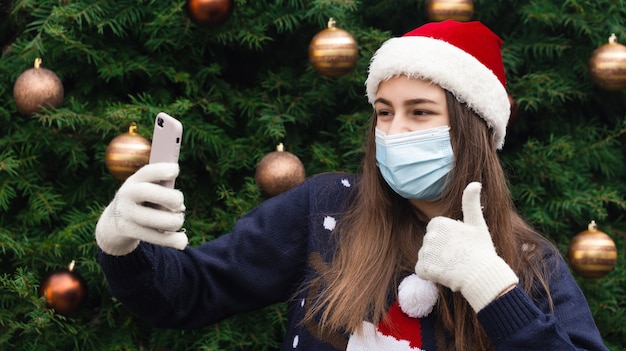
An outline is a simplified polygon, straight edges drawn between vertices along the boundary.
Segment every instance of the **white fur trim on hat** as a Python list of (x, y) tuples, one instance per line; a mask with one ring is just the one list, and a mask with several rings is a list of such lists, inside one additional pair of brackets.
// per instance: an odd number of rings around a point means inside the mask
[(391, 39), (385, 42), (374, 55), (370, 64), (368, 77), (365, 84), (369, 103), (373, 105), (376, 98), (376, 94), (380, 83), (393, 77), (404, 75), (409, 77), (429, 80), (446, 90), (451, 92), (460, 102), (464, 103), (486, 121), (488, 126), (494, 129), (497, 149), (501, 149), (503, 145), (510, 112), (510, 102), (505, 88), (493, 72), (472, 55), (445, 41), (428, 37), (416, 36), (406, 36)]
[(398, 300), (400, 307), (404, 313), (413, 318), (422, 318), (428, 316), (432, 311), (438, 300), (438, 291), (436, 285), (430, 281), (422, 279), (415, 274), (411, 274), (403, 279), (398, 288)]

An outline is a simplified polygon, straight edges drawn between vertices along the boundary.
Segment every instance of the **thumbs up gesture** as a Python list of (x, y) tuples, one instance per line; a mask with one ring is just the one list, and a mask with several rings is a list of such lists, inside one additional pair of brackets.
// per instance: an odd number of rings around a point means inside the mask
[(479, 311), (496, 298), (505, 290), (518, 283), (519, 279), (507, 263), (497, 254), (488, 228), (482, 212), (480, 200), (481, 184), (476, 181), (468, 185), (463, 193), (462, 202), (463, 222), (445, 217), (434, 217), (427, 226), (422, 247), (418, 254), (418, 261), (415, 268), (417, 274), (420, 278), (432, 281), (443, 285), (454, 291), (460, 291), (475, 311)]

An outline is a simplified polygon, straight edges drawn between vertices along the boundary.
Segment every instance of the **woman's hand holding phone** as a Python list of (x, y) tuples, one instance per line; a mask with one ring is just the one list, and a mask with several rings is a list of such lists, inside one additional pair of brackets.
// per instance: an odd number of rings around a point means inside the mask
[(117, 256), (125, 255), (133, 251), (141, 241), (182, 250), (187, 246), (188, 239), (184, 231), (179, 231), (184, 223), (184, 197), (182, 192), (173, 188), (174, 182), (179, 173), (178, 158), (182, 133), (182, 125), (171, 117), (165, 114), (160, 113), (155, 120), (155, 130), (150, 164), (144, 166), (127, 179), (118, 190), (113, 200), (103, 212), (96, 226), (96, 240), (100, 248), (106, 253)]

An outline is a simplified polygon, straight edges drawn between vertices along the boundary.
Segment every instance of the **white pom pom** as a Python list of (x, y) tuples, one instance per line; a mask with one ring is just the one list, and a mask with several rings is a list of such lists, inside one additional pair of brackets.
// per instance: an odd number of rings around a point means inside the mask
[(416, 274), (412, 274), (403, 279), (398, 288), (398, 299), (402, 311), (411, 317), (416, 318), (421, 318), (430, 314), (437, 302), (438, 296), (438, 291), (436, 286), (433, 282), (421, 279)]

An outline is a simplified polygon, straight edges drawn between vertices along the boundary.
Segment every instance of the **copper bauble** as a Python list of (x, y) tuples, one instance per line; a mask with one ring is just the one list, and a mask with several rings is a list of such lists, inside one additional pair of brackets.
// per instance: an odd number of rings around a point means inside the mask
[(229, 19), (233, 11), (234, 5), (234, 0), (187, 0), (185, 4), (185, 10), (190, 20), (200, 26), (209, 27), (215, 27), (221, 25)]
[(73, 260), (68, 269), (63, 269), (55, 271), (50, 274), (43, 280), (39, 290), (39, 296), (45, 297), (47, 307), (53, 309), (57, 313), (65, 316), (69, 316), (74, 314), (81, 308), (85, 301), (87, 296), (87, 286), (82, 276), (74, 271), (74, 262)]
[(328, 23), (328, 27), (315, 35), (310, 42), (308, 49), (308, 54), (309, 60), (313, 67), (322, 75), (333, 78), (341, 76), (352, 70), (355, 66), (358, 59), (358, 46), (353, 36), (346, 31), (335, 26), (335, 21), (332, 17)]
[(64, 89), (61, 81), (57, 75), (50, 70), (41, 67), (42, 60), (38, 58), (34, 62), (34, 67), (23, 72), (17, 79), (13, 88), (13, 94), (14, 100), (19, 111), (24, 115), (31, 116), (42, 111), (42, 107), (52, 107), (57, 108), (61, 106), (64, 95)]
[(271, 197), (275, 196), (301, 184), (305, 178), (305, 170), (303, 165), (299, 158), (290, 152), (284, 151), (282, 143), (277, 146), (277, 150), (269, 153), (262, 158), (257, 166), (255, 174), (255, 180), (261, 191), (261, 193), (267, 197)]
[(442, 21), (447, 19), (451, 19), (462, 22), (471, 20), (474, 10), (474, 5), (472, 0), (426, 0), (426, 9), (428, 17), (430, 21)]
[(588, 225), (588, 229), (577, 234), (569, 244), (567, 256), (574, 272), (584, 278), (593, 279), (602, 277), (612, 271), (616, 263), (617, 257), (617, 250), (614, 241), (605, 233), (598, 230), (594, 220)]
[(106, 148), (105, 157), (105, 163), (110, 173), (116, 178), (123, 181), (149, 162), (151, 147), (151, 143), (137, 132), (137, 126), (133, 123), (129, 128), (128, 132), (119, 135), (112, 139)]
[(626, 88), (626, 46), (618, 43), (614, 33), (609, 38), (608, 43), (601, 46), (594, 50), (589, 61), (589, 71), (591, 79), (595, 84), (603, 89), (610, 91), (618, 91)]

